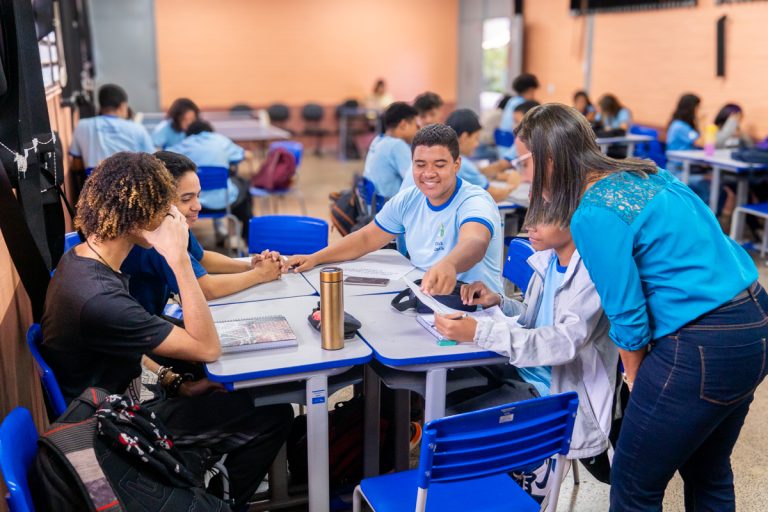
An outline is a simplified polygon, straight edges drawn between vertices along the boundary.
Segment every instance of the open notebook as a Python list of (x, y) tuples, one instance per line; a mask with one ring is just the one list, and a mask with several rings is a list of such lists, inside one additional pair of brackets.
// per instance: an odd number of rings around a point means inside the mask
[(262, 316), (250, 318), (241, 318), (216, 322), (216, 327), (221, 343), (222, 353), (231, 353), (245, 351), (287, 347), (299, 345), (297, 338), (284, 315)]
[[(439, 345), (451, 345), (456, 344), (456, 342), (445, 338), (435, 329), (435, 319), (434, 314), (424, 314), (416, 316), (416, 321), (437, 339)], [(468, 313), (466, 314), (476, 319), (485, 318), (489, 318), (495, 321), (502, 321), (506, 318), (498, 305), (490, 308)]]

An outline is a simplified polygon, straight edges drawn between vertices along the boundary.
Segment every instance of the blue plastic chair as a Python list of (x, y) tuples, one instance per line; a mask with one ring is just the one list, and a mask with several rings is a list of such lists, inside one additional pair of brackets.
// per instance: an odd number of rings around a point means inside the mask
[(224, 219), (230, 223), (230, 227), (226, 241), (227, 249), (235, 252), (239, 255), (241, 252), (239, 246), (232, 249), (231, 244), (232, 235), (240, 236), (241, 230), (241, 221), (231, 213), (228, 194), (228, 185), (229, 169), (224, 167), (200, 166), (197, 170), (197, 174), (200, 181), (201, 191), (211, 192), (212, 191), (220, 191), (226, 199), (226, 208), (219, 210), (214, 210), (203, 208), (199, 214), (199, 218)]
[(533, 274), (533, 270), (527, 262), (527, 259), (535, 252), (529, 240), (522, 238), (513, 238), (509, 244), (506, 258), (502, 272), (503, 277), (515, 284), (525, 294), (529, 283)]
[(566, 465), (564, 456), (568, 453), (579, 400), (574, 391), (557, 395), (514, 403), (434, 420), (424, 426), (418, 469), (364, 479), (355, 490), (353, 497), (353, 512), (361, 511), (362, 497), (376, 510), (399, 511), (463, 511), (467, 510), (533, 512), (541, 508), (507, 473), (511, 471), (535, 469), (550, 457), (557, 455), (556, 472), (547, 507), (548, 512), (556, 510), (560, 485)]
[(295, 141), (285, 140), (287, 141), (277, 141), (270, 143), (269, 147), (269, 151), (270, 151), (276, 148), (281, 148), (286, 150), (293, 154), (295, 159), (296, 168), (298, 169), (302, 158), (304, 145), (302, 143)]
[(248, 249), (250, 254), (259, 253), (266, 249), (277, 251), (284, 255), (303, 254), (310, 254), (328, 246), (328, 223), (324, 220), (312, 217), (285, 215), (271, 215), (267, 216), (254, 217), (250, 220)]
[(41, 329), (39, 324), (32, 324), (27, 333), (27, 343), (30, 351), (35, 361), (37, 370), (43, 386), (44, 391), (48, 398), (50, 404), (56, 417), (60, 416), (65, 410), (67, 406), (58, 383), (52, 370), (44, 360), (38, 348), (42, 342), (42, 336)]
[(374, 216), (379, 211), (380, 211), (387, 199), (387, 198), (377, 193), (375, 184), (369, 179), (363, 176), (361, 176), (357, 182), (357, 189), (358, 193), (367, 207), (368, 207), (368, 214)]
[(494, 139), (497, 146), (506, 147), (510, 147), (514, 145), (514, 133), (509, 131), (498, 129), (494, 129)]
[(64, 252), (68, 251), (77, 245), (81, 243), (80, 235), (76, 232), (69, 232), (65, 234), (64, 241)]
[(34, 512), (34, 507), (29, 488), (27, 475), (36, 455), (38, 434), (29, 411), (21, 407), (17, 407), (9, 413), (0, 426), (0, 467), (8, 492), (6, 499), (10, 512)]
[(635, 145), (634, 156), (640, 158), (651, 159), (660, 167), (665, 168), (667, 161), (664, 145), (659, 140), (658, 130), (642, 125), (631, 125), (629, 132), (630, 134), (641, 135), (645, 135), (654, 137), (654, 141), (639, 143)]

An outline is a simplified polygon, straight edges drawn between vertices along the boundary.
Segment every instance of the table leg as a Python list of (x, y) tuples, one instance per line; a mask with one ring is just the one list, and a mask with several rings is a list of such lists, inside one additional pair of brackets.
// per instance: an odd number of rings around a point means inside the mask
[(329, 479), (329, 432), (327, 402), (327, 375), (315, 375), (308, 378), (306, 384), (307, 428), (308, 450), (308, 481), (309, 511), (314, 512), (328, 512), (330, 504)]
[(627, 144), (627, 158), (633, 157), (635, 148), (635, 143), (631, 143), (633, 142)]
[(741, 206), (748, 203), (748, 189), (749, 175), (738, 175), (737, 178), (736, 207)]
[(689, 182), (690, 178), (691, 166), (691, 162), (687, 160), (686, 160), (682, 162), (683, 166), (682, 174), (681, 179), (682, 182), (687, 185)]
[(607, 149), (608, 151), (609, 144), (600, 144), (599, 146), (601, 151), (603, 154), (607, 154)]
[(709, 201), (710, 208), (715, 214), (717, 213), (720, 191), (720, 185), (721, 171), (718, 166), (713, 166), (710, 195), (710, 203)]
[(363, 465), (364, 477), (370, 477), (379, 475), (380, 447), (380, 395), (381, 385), (379, 377), (376, 373), (370, 366), (366, 365), (364, 371), (364, 394), (365, 398), (364, 415), (364, 445), (363, 449), (364, 457)]
[(347, 145), (346, 147), (348, 116), (342, 112), (339, 118), (339, 149), (338, 158), (342, 161), (346, 161), (347, 157), (346, 153)]
[(434, 419), (440, 418), (445, 415), (446, 387), (447, 377), (447, 368), (435, 368), (427, 371), (426, 376), (425, 409), (425, 423)]

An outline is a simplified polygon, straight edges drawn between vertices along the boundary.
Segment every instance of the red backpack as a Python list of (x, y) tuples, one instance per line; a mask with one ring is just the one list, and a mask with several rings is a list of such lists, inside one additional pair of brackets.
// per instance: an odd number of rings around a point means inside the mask
[(275, 148), (269, 151), (265, 160), (260, 167), (258, 172), (252, 177), (251, 184), (254, 187), (272, 191), (288, 189), (296, 172), (296, 163), (294, 155), (290, 152), (283, 148)]

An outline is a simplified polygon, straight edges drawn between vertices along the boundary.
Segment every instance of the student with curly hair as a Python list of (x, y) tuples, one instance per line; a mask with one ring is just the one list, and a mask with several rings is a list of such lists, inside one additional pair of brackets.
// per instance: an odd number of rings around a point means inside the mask
[[(63, 256), (48, 289), (42, 323), (44, 357), (54, 370), (66, 400), (71, 401), (89, 387), (100, 387), (113, 394), (130, 393), (136, 398), (143, 357), (155, 355), (186, 361), (215, 361), (221, 353), (220, 342), (208, 307), (192, 268), (188, 251), (188, 228), (183, 217), (173, 205), (177, 191), (173, 178), (158, 159), (146, 153), (120, 152), (104, 160), (89, 177), (79, 199), (75, 225), (87, 239)], [(287, 404), (254, 408), (251, 394), (246, 391), (221, 394), (221, 387), (205, 380), (191, 382), (169, 368), (161, 369), (145, 358), (147, 366), (158, 371), (165, 392), (161, 398), (147, 403), (174, 435), (176, 446), (195, 451), (207, 450), (216, 455), (227, 454), (226, 464), (230, 477), (230, 492), (237, 506), (243, 506), (258, 486), (287, 435), (292, 418), (292, 408)], [(121, 264), (134, 246), (152, 247), (166, 259), (178, 284), (185, 321), (183, 328), (150, 314), (128, 292), (128, 277), (120, 271)]]
[(200, 115), (200, 109), (191, 99), (185, 98), (178, 98), (173, 102), (168, 110), (166, 118), (155, 127), (152, 133), (152, 140), (156, 146), (163, 149), (179, 143), (186, 137), (186, 131), (192, 123), (196, 121)]

